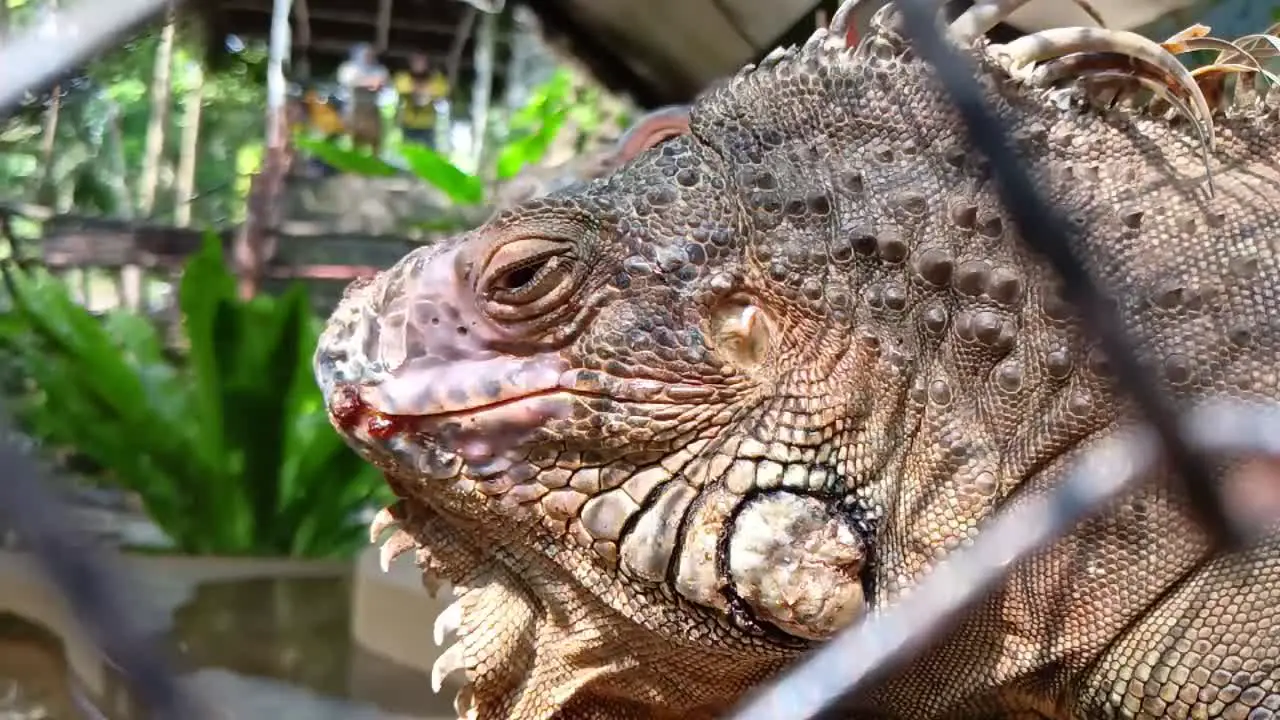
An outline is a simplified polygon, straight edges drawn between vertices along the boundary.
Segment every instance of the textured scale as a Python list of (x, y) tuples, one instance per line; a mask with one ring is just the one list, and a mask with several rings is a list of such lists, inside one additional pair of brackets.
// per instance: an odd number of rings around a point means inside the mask
[[(394, 521), (414, 538), (423, 569), (459, 586), (460, 716), (483, 718), (712, 718), (810, 646), (899, 597), (996, 512), (1044, 492), (1080, 454), (1134, 416), (1114, 389), (1105, 358), (1078, 325), (1050, 273), (1026, 251), (937, 81), (891, 30), (878, 30), (853, 49), (820, 33), (801, 49), (778, 52), (707, 93), (691, 108), (688, 133), (665, 134), (611, 175), (518, 204), (475, 231), (412, 254), (373, 280), (351, 286), (317, 349), (316, 370), (337, 427), (401, 495)], [(1249, 553), (1213, 557), (1174, 486), (1163, 475), (1014, 571), (1002, 589), (913, 666), (847, 708), (851, 718), (1280, 718), (1280, 545), (1274, 536)], [(1201, 143), (1185, 124), (1134, 109), (1099, 110), (1062, 91), (1033, 90), (977, 50), (984, 87), (1046, 192), (1071, 220), (1078, 250), (1113, 296), (1127, 329), (1162, 386), (1182, 403), (1210, 396), (1279, 399), (1280, 135), (1274, 103), (1219, 114), (1208, 196)]]

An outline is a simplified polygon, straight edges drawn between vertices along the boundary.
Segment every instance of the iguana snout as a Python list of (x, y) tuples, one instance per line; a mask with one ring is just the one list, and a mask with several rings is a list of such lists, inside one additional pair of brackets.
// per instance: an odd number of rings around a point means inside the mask
[(482, 304), (499, 305), (512, 316), (555, 301), (556, 285), (572, 281), (555, 269), (560, 260), (555, 243), (536, 238), (504, 237), (474, 239), (464, 236), (458, 241), (413, 252), (376, 282), (349, 291), (345, 318), (328, 326), (316, 358), (317, 374), (333, 409), (334, 422), (367, 453), (396, 473), (454, 479), (464, 461), (487, 495), (502, 496), (514, 488), (509, 474), (501, 487), (484, 485), (484, 479), (510, 469), (509, 452), (533, 441), (532, 434), (550, 419), (567, 416), (572, 411), (562, 385), (566, 363), (555, 349), (538, 347), (522, 329), (497, 324), (481, 311)]

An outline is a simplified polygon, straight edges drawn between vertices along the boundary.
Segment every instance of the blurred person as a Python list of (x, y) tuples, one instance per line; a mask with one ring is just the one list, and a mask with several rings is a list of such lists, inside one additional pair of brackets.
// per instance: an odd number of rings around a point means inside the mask
[(336, 79), (349, 95), (345, 119), (346, 127), (355, 148), (368, 147), (375, 156), (381, 153), (383, 127), (378, 105), (378, 95), (388, 84), (389, 74), (385, 66), (380, 63), (372, 46), (366, 43), (359, 43), (352, 48), (350, 58), (339, 67)]
[(434, 149), (437, 117), (436, 103), (447, 96), (449, 89), (447, 80), (443, 74), (433, 70), (426, 53), (416, 52), (409, 57), (408, 69), (397, 74), (394, 83), (399, 99), (397, 119), (405, 141), (418, 143)]
[[(311, 136), (320, 138), (332, 143), (345, 134), (346, 128), (341, 107), (336, 102), (330, 93), (315, 85), (309, 83), (303, 91), (302, 100), (306, 122), (304, 127)], [(311, 157), (308, 164), (313, 170), (323, 177), (335, 173), (334, 168), (318, 158)]]

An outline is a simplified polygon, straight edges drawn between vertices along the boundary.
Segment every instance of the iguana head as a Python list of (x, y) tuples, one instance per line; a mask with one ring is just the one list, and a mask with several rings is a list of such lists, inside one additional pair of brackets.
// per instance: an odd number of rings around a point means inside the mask
[[(997, 208), (974, 201), (985, 168), (966, 148), (953, 112), (925, 66), (886, 20), (853, 49), (842, 32), (819, 32), (802, 48), (777, 53), (706, 94), (692, 107), (688, 132), (658, 135), (616, 173), (508, 208), (474, 232), (414, 252), (374, 279), (352, 285), (326, 328), (315, 366), (337, 429), (385, 474), (401, 500), (380, 517), (376, 530), (396, 523), (388, 554), (415, 547), (424, 570), (452, 580), (461, 598), (442, 618), (442, 629), (458, 632), (437, 671), (464, 675), (459, 715), (488, 718), (711, 716), (815, 641), (827, 638), (923, 571), (939, 550), (961, 543), (1007, 490), (945, 427), (972, 417), (957, 410), (963, 376), (918, 371), (938, 358), (945, 338), (961, 344), (955, 363), (985, 366), (1003, 402), (1014, 402), (1030, 381), (999, 363), (1013, 352), (1022, 305), (1053, 301), (1029, 295), (1029, 263), (1013, 249)], [(929, 509), (947, 522), (907, 527), (914, 508), (899, 484), (905, 443), (926, 425), (940, 441), (913, 462), (955, 470)], [(1064, 112), (1010, 74), (980, 43), (984, 77), (1040, 131), (1029, 141), (1041, 144)], [(903, 521), (886, 528), (880, 520), (893, 504)], [(1056, 55), (1048, 40), (1036, 46), (1035, 60)]]

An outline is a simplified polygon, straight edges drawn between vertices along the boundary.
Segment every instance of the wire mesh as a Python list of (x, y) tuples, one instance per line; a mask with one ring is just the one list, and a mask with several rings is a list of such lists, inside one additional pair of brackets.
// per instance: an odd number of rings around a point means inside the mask
[[(1022, 236), (1062, 275), (1068, 299), (1073, 300), (1113, 361), (1120, 382), (1146, 412), (1150, 425), (1118, 434), (1086, 456), (1055, 491), (1008, 514), (997, 516), (970, 546), (956, 552), (896, 607), (852, 626), (747, 699), (732, 716), (738, 720), (816, 717), (902, 666), (1002, 579), (1012, 564), (1052, 542), (1119, 494), (1164, 452), (1176, 463), (1205, 524), (1227, 543), (1241, 537), (1210, 482), (1204, 453), (1241, 452), (1280, 456), (1280, 405), (1233, 405), (1213, 403), (1179, 416), (1148, 378), (1098, 287), (1069, 249), (1067, 226), (1041, 195), (1013, 151), (1003, 125), (984, 104), (970, 68), (939, 32), (931, 0), (900, 0), (906, 30), (920, 55), (933, 65), (963, 119), (972, 144), (988, 157), (1003, 201), (1019, 227), (1037, 229)], [(121, 599), (122, 570), (66, 532), (72, 519), (51, 495), (36, 463), (4, 432), (0, 444), (0, 465), (9, 475), (0, 482), (0, 515), (20, 534), (102, 651), (127, 679), (149, 718), (196, 718), (172, 670), (132, 622)], [(0, 119), (5, 118), (27, 93), (39, 91), (110, 41), (167, 9), (168, 0), (86, 0), (57, 14), (57, 25), (65, 30), (56, 43), (31, 32), (0, 49)]]

